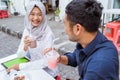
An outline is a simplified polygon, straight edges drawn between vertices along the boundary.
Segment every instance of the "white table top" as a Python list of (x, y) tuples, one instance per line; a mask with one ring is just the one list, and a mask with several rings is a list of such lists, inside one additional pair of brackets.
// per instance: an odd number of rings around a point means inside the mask
[(42, 69), (40, 70), (35, 70), (27, 71), (23, 71), (19, 72), (21, 73), (28, 74), (26, 75), (29, 80), (55, 80), (55, 79)]
[(8, 61), (12, 59), (17, 58), (17, 56), (18, 55), (14, 54), (12, 55), (11, 55), (7, 57), (0, 59), (0, 63), (2, 63)]
[[(34, 70), (28, 71), (18, 71), (18, 73), (22, 75), (22, 74), (26, 76), (28, 79), (24, 79), (27, 80), (55, 80), (55, 79), (42, 69), (38, 70)], [(18, 56), (15, 54), (10, 56), (9, 56), (2, 59), (0, 59), (0, 76), (0, 80), (10, 80), (9, 75), (7, 74), (5, 69), (1, 64), (2, 63), (9, 60), (16, 58)], [(27, 77), (26, 75), (27, 73)]]

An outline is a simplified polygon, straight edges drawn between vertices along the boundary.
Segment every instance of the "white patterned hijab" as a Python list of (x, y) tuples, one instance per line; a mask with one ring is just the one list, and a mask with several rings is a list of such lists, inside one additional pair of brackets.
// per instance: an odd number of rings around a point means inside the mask
[[(25, 16), (25, 18), (24, 25), (26, 29), (27, 27), (27, 29), (30, 33), (30, 35), (35, 36), (37, 39), (38, 41), (45, 33), (46, 28), (48, 27), (47, 24), (46, 11), (44, 6), (42, 2), (41, 4), (41, 2), (37, 0), (33, 0), (32, 2), (31, 0), (27, 7), (27, 12)], [(39, 26), (33, 28), (33, 25), (32, 27), (30, 20), (29, 22), (29, 17), (30, 13), (35, 6), (36, 6), (41, 10), (42, 14), (42, 21)]]

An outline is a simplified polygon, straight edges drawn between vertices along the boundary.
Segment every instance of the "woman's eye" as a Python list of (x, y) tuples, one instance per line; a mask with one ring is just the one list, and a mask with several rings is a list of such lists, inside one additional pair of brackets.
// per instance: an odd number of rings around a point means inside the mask
[(42, 14), (39, 14), (39, 16), (42, 16)]
[(31, 14), (29, 15), (33, 15), (35, 14)]

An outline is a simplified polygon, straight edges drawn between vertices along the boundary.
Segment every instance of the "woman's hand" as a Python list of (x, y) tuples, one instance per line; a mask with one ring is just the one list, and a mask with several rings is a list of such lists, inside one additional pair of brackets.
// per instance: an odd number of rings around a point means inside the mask
[[(55, 48), (46, 48), (43, 52), (44, 55), (47, 55), (49, 52), (55, 52), (53, 53), (55, 57), (56, 55), (57, 61), (58, 62), (60, 62), (61, 57), (58, 52)], [(53, 50), (54, 51), (52, 51), (52, 50)]]
[(26, 46), (30, 46), (31, 42), (29, 35), (28, 37), (27, 35), (24, 39), (24, 43)]
[(31, 43), (29, 36), (26, 36), (24, 39), (24, 49), (26, 52)]
[(29, 48), (27, 47), (34, 48), (37, 46), (36, 38), (27, 36), (24, 38), (24, 49), (25, 51)]
[(16, 80), (25, 80), (25, 76), (17, 76), (13, 79)]
[(46, 48), (43, 52), (44, 56), (45, 55), (49, 52), (53, 50), (58, 51), (54, 48)]
[(10, 72), (11, 69), (18, 70), (19, 70), (19, 64), (15, 64), (17, 65), (14, 65), (11, 67), (5, 70), (8, 72)]

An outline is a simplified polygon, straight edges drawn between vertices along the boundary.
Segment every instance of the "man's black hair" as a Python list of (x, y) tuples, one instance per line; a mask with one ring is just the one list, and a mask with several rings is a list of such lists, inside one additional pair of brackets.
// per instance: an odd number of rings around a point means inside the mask
[(94, 32), (98, 30), (101, 20), (101, 16), (103, 7), (102, 8), (101, 3), (99, 3), (95, 0), (74, 0), (70, 2), (66, 7), (66, 11), (65, 11), (67, 15), (67, 20), (70, 21), (70, 25), (72, 26), (78, 23), (79, 24), (81, 24), (86, 30), (86, 31), (90, 32)]

